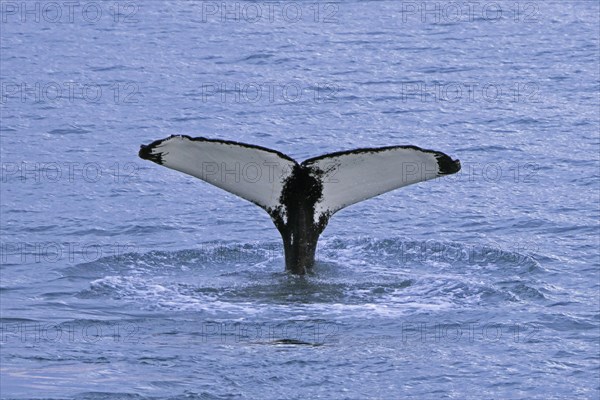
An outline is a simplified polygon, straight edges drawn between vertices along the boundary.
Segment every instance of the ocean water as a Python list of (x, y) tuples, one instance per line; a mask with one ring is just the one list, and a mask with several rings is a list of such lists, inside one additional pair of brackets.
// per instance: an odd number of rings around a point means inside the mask
[[(434, 399), (447, 398), (598, 399), (600, 391), (599, 116), (599, 2), (591, 1), (412, 2), (408, 1), (281, 2), (135, 1), (0, 2), (1, 157), (0, 224), (0, 398), (161, 399)], [(173, 134), (229, 139), (274, 148), (299, 160), (349, 148), (409, 144), (440, 150), (462, 161), (460, 174), (407, 187), (355, 205), (335, 214), (321, 238), (314, 273), (303, 278), (286, 275), (280, 239), (267, 214), (253, 205), (198, 180), (137, 158), (139, 145)]]

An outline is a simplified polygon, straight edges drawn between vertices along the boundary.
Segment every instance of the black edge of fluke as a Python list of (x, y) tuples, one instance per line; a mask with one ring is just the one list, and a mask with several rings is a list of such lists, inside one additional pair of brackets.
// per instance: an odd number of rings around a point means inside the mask
[(150, 160), (160, 164), (162, 164), (162, 159), (161, 154), (152, 154), (151, 150), (164, 142), (174, 138), (186, 139), (193, 142), (208, 142), (233, 145), (252, 149), (256, 149), (275, 154), (282, 158), (290, 161), (295, 164), (299, 164), (293, 158), (281, 152), (266, 147), (229, 140), (217, 139), (213, 139), (202, 137), (192, 137), (188, 135), (170, 135), (169, 137), (157, 140), (147, 145), (142, 145), (138, 154), (140, 158)]
[(141, 145), (138, 155), (141, 159), (149, 160), (158, 164), (162, 164), (162, 154), (160, 153), (155, 153), (157, 154), (152, 153), (152, 149), (155, 148), (151, 145)]
[(172, 135), (167, 138), (153, 141), (153, 142), (147, 145), (141, 145), (138, 155), (140, 158), (154, 162), (161, 165), (163, 164), (162, 153), (158, 152), (159, 153), (154, 153), (151, 151), (164, 141), (170, 139), (175, 135)]
[(438, 151), (435, 155), (438, 163), (439, 173), (441, 175), (447, 175), (457, 173), (461, 168), (460, 160), (452, 160), (452, 158), (445, 154)]

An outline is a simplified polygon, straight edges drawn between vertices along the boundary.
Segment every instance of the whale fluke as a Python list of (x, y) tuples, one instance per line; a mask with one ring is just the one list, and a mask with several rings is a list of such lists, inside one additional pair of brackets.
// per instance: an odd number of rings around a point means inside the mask
[(141, 146), (139, 157), (196, 177), (256, 204), (269, 214), (282, 237), (284, 244), (286, 270), (295, 274), (303, 274), (313, 266), (318, 238), (335, 212), (356, 203), (404, 186), (458, 172), (460, 168), (460, 161), (452, 159), (444, 153), (412, 146), (393, 146), (377, 148), (365, 148), (328, 154), (306, 160), (300, 164), (285, 154), (268, 148), (231, 141), (181, 135), (176, 135)]

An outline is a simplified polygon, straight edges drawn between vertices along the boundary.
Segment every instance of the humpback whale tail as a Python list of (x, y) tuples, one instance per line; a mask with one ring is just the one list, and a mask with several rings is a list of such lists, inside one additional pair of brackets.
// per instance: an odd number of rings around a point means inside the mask
[(196, 177), (254, 203), (265, 210), (271, 217), (283, 239), (285, 256), (286, 270), (295, 274), (303, 274), (313, 266), (318, 239), (333, 214), (348, 206), (398, 188), (423, 181), (458, 172), (461, 168), (459, 160), (453, 160), (444, 153), (412, 146), (396, 146), (358, 149), (327, 154), (298, 163), (287, 155), (271, 149), (232, 141), (190, 137), (185, 135), (176, 135), (141, 146), (139, 157)]

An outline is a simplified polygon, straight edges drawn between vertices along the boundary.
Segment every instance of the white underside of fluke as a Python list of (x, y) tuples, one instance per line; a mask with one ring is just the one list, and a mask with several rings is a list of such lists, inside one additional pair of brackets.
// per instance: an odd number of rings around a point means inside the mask
[(302, 165), (322, 172), (320, 178), (323, 184), (322, 197), (317, 203), (315, 209), (315, 219), (324, 214), (331, 215), (348, 206), (395, 189), (441, 176), (437, 159), (434, 153), (411, 147), (396, 147), (344, 153), (337, 155), (319, 157), (316, 161), (306, 160)]
[(273, 209), (281, 205), (279, 201), (285, 180), (291, 175), (295, 162), (284, 158), (275, 152), (252, 146), (247, 146), (231, 142), (192, 139), (186, 136), (174, 136), (162, 141), (151, 149), (152, 154), (160, 157), (160, 162), (163, 166), (186, 173), (252, 202), (266, 209)]

